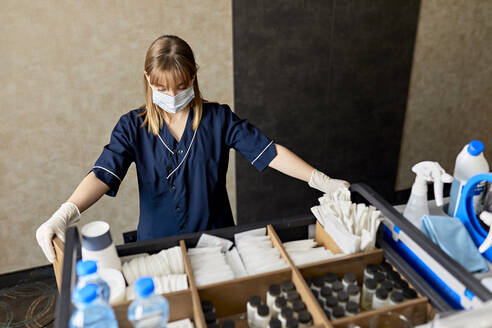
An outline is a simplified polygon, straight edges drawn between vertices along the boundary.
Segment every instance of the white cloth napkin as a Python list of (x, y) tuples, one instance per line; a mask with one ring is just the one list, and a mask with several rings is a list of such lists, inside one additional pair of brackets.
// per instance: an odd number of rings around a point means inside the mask
[(339, 247), (344, 254), (350, 254), (358, 252), (371, 250), (375, 248), (376, 235), (378, 227), (382, 220), (380, 212), (375, 207), (352, 203), (350, 199), (350, 190), (343, 188), (330, 195), (326, 194), (319, 199), (320, 205), (311, 208), (312, 212), (324, 229), (331, 237)]

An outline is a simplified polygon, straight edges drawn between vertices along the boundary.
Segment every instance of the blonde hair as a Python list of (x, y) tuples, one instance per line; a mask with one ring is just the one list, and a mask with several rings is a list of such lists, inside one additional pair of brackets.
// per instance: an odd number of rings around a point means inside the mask
[[(169, 87), (173, 86), (178, 83), (182, 83), (188, 86), (193, 79), (193, 85), (195, 97), (191, 102), (190, 105), (194, 112), (192, 126), (195, 132), (200, 123), (203, 109), (203, 100), (199, 88), (197, 74), (198, 67), (196, 63), (192, 49), (185, 41), (178, 37), (173, 35), (163, 35), (152, 42), (147, 52), (145, 60), (144, 69), (147, 74), (152, 85), (160, 84)], [(144, 79), (145, 103), (140, 108), (145, 110), (138, 116), (144, 116), (142, 127), (147, 126), (148, 132), (158, 135), (164, 124), (164, 111), (154, 104), (152, 98), (152, 90), (144, 73), (143, 81)]]

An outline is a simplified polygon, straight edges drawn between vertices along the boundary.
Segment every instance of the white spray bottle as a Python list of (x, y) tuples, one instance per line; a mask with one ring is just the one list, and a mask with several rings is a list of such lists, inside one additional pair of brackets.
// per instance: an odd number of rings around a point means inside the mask
[(453, 181), (453, 177), (445, 172), (445, 170), (437, 162), (425, 161), (417, 164), (412, 167), (412, 171), (416, 174), (416, 178), (411, 190), (411, 194), (408, 202), (405, 208), (403, 215), (405, 217), (418, 228), (421, 229), (422, 216), (429, 214), (429, 211), (427, 197), (427, 182), (434, 182), (434, 192), (436, 204), (439, 207), (443, 205), (443, 183), (450, 183)]

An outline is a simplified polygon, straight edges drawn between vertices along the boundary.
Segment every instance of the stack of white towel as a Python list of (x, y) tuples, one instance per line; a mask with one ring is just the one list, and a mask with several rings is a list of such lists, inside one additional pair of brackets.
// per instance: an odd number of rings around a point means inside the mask
[(279, 251), (275, 248), (273, 246), (270, 236), (266, 235), (266, 228), (261, 228), (240, 233), (235, 235), (235, 243), (248, 274), (251, 275), (283, 269), (288, 267), (288, 264), (281, 257)]
[(314, 239), (307, 239), (303, 240), (299, 240), (283, 243), (283, 245), (289, 255), (289, 256), (296, 266), (311, 263), (328, 259), (335, 257), (335, 256), (331, 251), (319, 246)]
[(128, 284), (130, 285), (139, 278), (145, 276), (157, 277), (158, 276), (173, 274), (183, 274), (185, 273), (183, 257), (179, 246), (177, 246), (172, 248), (163, 250), (156, 254), (149, 256), (148, 254), (144, 253), (140, 256), (133, 259), (123, 264), (122, 271)]
[(235, 247), (232, 247), (233, 243), (226, 239), (206, 234), (202, 234), (195, 248), (188, 249), (188, 253), (195, 281), (197, 286), (201, 286), (242, 277), (247, 275), (246, 271)]
[(382, 220), (381, 213), (375, 207), (352, 203), (349, 189), (343, 188), (330, 195), (326, 194), (319, 199), (320, 205), (310, 208), (313, 214), (342, 251), (345, 255), (374, 249), (377, 229)]
[(135, 299), (133, 284), (138, 278), (146, 276), (152, 277), (154, 281), (156, 294), (166, 293), (183, 290), (188, 288), (188, 281), (185, 273), (184, 262), (180, 247), (178, 246), (172, 248), (160, 251), (159, 253), (152, 255), (144, 253), (126, 262), (122, 266), (122, 272), (129, 286), (127, 288), (127, 299)]

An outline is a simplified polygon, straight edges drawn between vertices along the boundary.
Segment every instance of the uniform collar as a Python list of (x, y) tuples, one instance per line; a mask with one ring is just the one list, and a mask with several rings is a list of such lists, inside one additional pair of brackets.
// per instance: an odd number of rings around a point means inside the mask
[(194, 114), (194, 111), (191, 107), (187, 119), (185, 128), (182, 136), (179, 142), (174, 138), (166, 124), (164, 123), (159, 135), (167, 150), (173, 154), (182, 149), (186, 149), (190, 142), (193, 135), (192, 122)]

